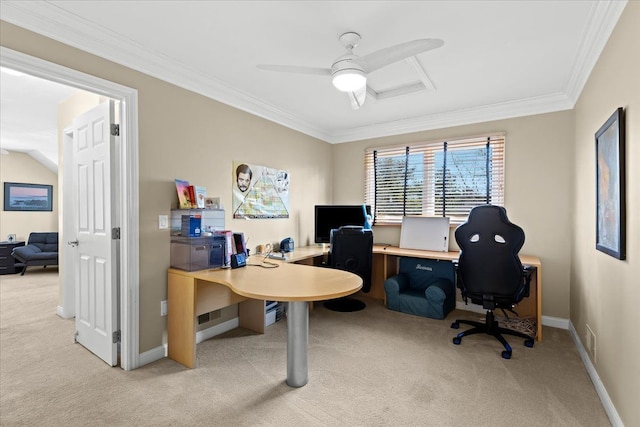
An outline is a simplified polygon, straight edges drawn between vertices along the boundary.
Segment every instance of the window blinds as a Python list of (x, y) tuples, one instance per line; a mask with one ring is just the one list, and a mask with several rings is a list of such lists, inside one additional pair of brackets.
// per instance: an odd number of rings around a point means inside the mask
[(365, 152), (365, 203), (371, 205), (375, 224), (400, 224), (404, 215), (449, 216), (452, 223), (460, 223), (465, 221), (470, 210), (477, 205), (489, 203), (499, 205), (504, 205), (504, 134), (492, 134), (445, 141), (426, 142), (402, 146), (367, 148)]

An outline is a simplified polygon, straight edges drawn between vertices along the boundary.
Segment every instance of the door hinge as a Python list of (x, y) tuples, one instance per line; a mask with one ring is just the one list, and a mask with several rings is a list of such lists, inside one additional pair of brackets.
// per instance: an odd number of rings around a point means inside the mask
[(112, 228), (112, 236), (111, 236), (113, 240), (119, 240), (120, 238), (120, 228), (118, 227), (114, 227), (116, 228)]
[(120, 134), (120, 128), (119, 124), (111, 124), (110, 129), (111, 135), (114, 136), (119, 136)]
[(121, 341), (121, 331), (119, 330), (115, 331), (113, 333), (112, 341), (114, 344), (122, 342)]

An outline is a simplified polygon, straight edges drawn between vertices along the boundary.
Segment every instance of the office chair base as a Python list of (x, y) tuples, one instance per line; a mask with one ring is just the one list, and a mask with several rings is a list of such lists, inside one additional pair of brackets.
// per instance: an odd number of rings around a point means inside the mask
[(348, 297), (345, 297), (326, 301), (323, 303), (324, 307), (330, 310), (340, 312), (351, 312), (363, 310), (366, 306), (365, 302), (352, 298)]
[(487, 311), (485, 323), (475, 321), (459, 319), (456, 320), (452, 323), (451, 328), (458, 329), (460, 323), (474, 326), (472, 329), (466, 330), (460, 333), (453, 338), (453, 343), (457, 345), (461, 344), (462, 337), (480, 333), (485, 333), (495, 337), (503, 345), (505, 349), (500, 355), (505, 359), (510, 359), (512, 354), (512, 348), (502, 335), (502, 334), (520, 337), (525, 339), (524, 345), (529, 348), (533, 347), (534, 343), (534, 338), (518, 331), (500, 327), (498, 323), (495, 319), (492, 311)]

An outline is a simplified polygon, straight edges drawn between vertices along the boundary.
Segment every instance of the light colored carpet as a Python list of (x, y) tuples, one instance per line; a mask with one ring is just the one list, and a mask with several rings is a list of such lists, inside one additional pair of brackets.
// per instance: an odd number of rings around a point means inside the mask
[(456, 331), (449, 327), (455, 316), (476, 317), (473, 313), (453, 311), (444, 322), (388, 311), (379, 302), (367, 299), (367, 309), (354, 313), (329, 312), (318, 304), (310, 316), (309, 361), (309, 384), (297, 389), (286, 386), (286, 319), (269, 327), (263, 336), (238, 329), (197, 345), (197, 369), (189, 370), (167, 358), (130, 372), (108, 366), (73, 341), (74, 321), (61, 319), (55, 313), (58, 297), (57, 275), (35, 268), (23, 276), (0, 276), (0, 425), (5, 426), (23, 425), (72, 426), (468, 426), (609, 426), (608, 418), (567, 331), (544, 327), (544, 341), (526, 349), (520, 339), (508, 339), (515, 350), (511, 361), (500, 358), (501, 344), (486, 335), (467, 336), (459, 347), (450, 342)]

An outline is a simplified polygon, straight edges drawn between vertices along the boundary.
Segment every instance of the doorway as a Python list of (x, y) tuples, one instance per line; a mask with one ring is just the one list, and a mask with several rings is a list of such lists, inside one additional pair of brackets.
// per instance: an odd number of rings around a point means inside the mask
[[(120, 266), (119, 280), (121, 341), (120, 362), (122, 369), (129, 370), (137, 368), (139, 363), (139, 304), (139, 277), (138, 246), (139, 214), (138, 191), (138, 149), (137, 90), (127, 87), (6, 48), (0, 46), (0, 66), (17, 70), (38, 77), (104, 96), (119, 101), (121, 107), (119, 113), (121, 149), (118, 156), (113, 160), (120, 186), (120, 192), (113, 197), (120, 220), (120, 249), (116, 259)], [(75, 294), (61, 285), (61, 298), (62, 312), (67, 311), (64, 307), (75, 307)], [(63, 257), (66, 240), (63, 229), (60, 238), (60, 250)]]

